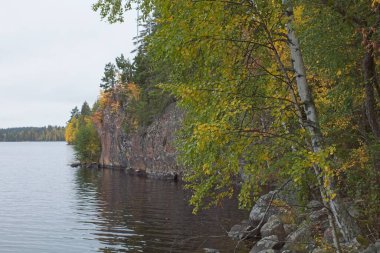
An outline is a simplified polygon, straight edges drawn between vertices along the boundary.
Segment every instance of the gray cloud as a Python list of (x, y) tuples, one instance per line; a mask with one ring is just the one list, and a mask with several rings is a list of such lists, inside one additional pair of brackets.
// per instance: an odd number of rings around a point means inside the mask
[(99, 81), (102, 75), (104, 65), (122, 53), (127, 57), (132, 58), (130, 52), (134, 49), (133, 38), (136, 34), (136, 14), (132, 12), (128, 14), (125, 23), (111, 25), (100, 20), (99, 15), (91, 11), (91, 5), (96, 0), (68, 0), (64, 1), (52, 0), (34, 0), (8, 1), (0, 0), (1, 5), (0, 12), (0, 128), (22, 126), (64, 125), (72, 108), (79, 105), (86, 100), (91, 104), (96, 100), (99, 90)]

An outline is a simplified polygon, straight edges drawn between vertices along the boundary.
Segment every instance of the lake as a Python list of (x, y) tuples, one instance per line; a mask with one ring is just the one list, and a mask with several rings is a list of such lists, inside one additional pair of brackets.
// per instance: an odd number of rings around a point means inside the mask
[[(45, 252), (166, 252), (205, 252), (204, 248), (215, 248), (223, 252), (234, 252), (237, 243), (226, 237), (226, 232), (233, 225), (248, 217), (247, 212), (237, 210), (236, 203), (232, 201), (226, 201), (223, 206), (206, 211), (196, 216), (191, 213), (192, 209), (186, 204), (190, 194), (182, 189), (183, 184), (179, 183), (131, 176), (120, 170), (82, 169), (72, 168), (68, 165), (74, 160), (72, 148), (63, 142), (39, 143), (0, 143), (0, 252), (40, 253)], [(243, 246), (235, 252), (249, 252)]]

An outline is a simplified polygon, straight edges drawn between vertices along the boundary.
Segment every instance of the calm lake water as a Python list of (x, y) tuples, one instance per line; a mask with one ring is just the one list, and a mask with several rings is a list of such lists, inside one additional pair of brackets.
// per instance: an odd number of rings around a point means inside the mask
[[(246, 212), (237, 211), (235, 203), (226, 203), (218, 209), (212, 209), (197, 216), (191, 215), (191, 209), (187, 204), (189, 194), (182, 190), (182, 184), (171, 182), (129, 176), (122, 171), (78, 169), (71, 168), (68, 164), (73, 160), (73, 149), (60, 141), (59, 143), (0, 143), (0, 252), (40, 253), (45, 252), (194, 252), (204, 252), (204, 248), (216, 248), (223, 252), (233, 252), (237, 243), (224, 236), (230, 227), (248, 216)], [(235, 252), (249, 252), (245, 248)]]

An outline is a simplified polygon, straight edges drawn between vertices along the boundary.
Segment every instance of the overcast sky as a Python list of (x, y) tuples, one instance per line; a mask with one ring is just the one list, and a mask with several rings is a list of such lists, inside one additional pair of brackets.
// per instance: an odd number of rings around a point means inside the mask
[(71, 109), (76, 106), (80, 107), (85, 100), (91, 104), (95, 102), (99, 92), (99, 84), (105, 64), (111, 61), (122, 53), (128, 58), (132, 58), (130, 51), (134, 50), (133, 39), (136, 34), (136, 16), (135, 12), (128, 14), (125, 23), (112, 25), (100, 20), (99, 14), (92, 11), (91, 6), (96, 0), (22, 0), (16, 1), (0, 0), (1, 5), (0, 12), (0, 128), (27, 126), (64, 125), (68, 119)]

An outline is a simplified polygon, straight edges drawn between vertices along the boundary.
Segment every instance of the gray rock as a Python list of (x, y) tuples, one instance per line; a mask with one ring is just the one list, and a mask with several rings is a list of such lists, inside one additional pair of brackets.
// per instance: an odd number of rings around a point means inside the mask
[(283, 243), (284, 242), (279, 241), (279, 238), (275, 235), (270, 235), (272, 236), (265, 237), (258, 241), (251, 250), (250, 253), (258, 253), (267, 250), (278, 250), (282, 247)]
[(323, 231), (325, 231), (329, 226), (328, 214), (328, 210), (325, 208), (315, 211), (313, 211), (309, 216), (309, 218), (314, 228), (314, 232), (316, 232), (322, 235)]
[(325, 251), (323, 249), (319, 248), (315, 248), (312, 252), (313, 253), (324, 253)]
[(312, 240), (312, 235), (310, 225), (304, 223), (297, 227), (299, 228), (287, 236), (285, 240), (286, 242), (283, 248), (283, 250), (288, 250), (298, 252), (308, 252), (310, 247), (314, 245), (313, 238)]
[(261, 251), (258, 253), (277, 253), (281, 252), (278, 250), (269, 249)]
[[(277, 195), (277, 191), (272, 191), (267, 194), (261, 196), (257, 201), (251, 211), (249, 217), (252, 222), (258, 224), (263, 220), (262, 224), (266, 223), (269, 217), (273, 215), (277, 215), (283, 212), (286, 212), (287, 202), (284, 201), (280, 199)], [(284, 206), (273, 205), (273, 203), (272, 203), (267, 212), (267, 209), (271, 201), (273, 195), (275, 195), (272, 200), (278, 200), (275, 202), (283, 202)]]
[(352, 204), (350, 205), (348, 205), (348, 209), (347, 210), (350, 216), (352, 216), (352, 217), (357, 219), (358, 217), (359, 219), (360, 213), (359, 209), (354, 205)]
[(359, 252), (362, 253), (380, 253), (380, 240), (379, 240), (374, 244), (372, 244), (365, 249), (366, 250)]
[(295, 224), (285, 224), (283, 225), (286, 236), (287, 235), (288, 235), (293, 232), (297, 229), (297, 225)]
[(252, 230), (255, 228), (251, 222), (247, 220), (243, 220), (240, 224), (237, 224), (232, 227), (228, 233), (228, 236), (235, 240), (240, 240), (244, 238), (247, 239), (252, 239), (256, 238), (259, 233), (259, 230)]
[(239, 240), (241, 236), (241, 233), (245, 230), (241, 224), (237, 224), (233, 226), (228, 233), (228, 236), (234, 239), (235, 239)]
[(328, 219), (328, 210), (325, 208), (315, 211), (313, 211), (309, 216), (311, 222), (316, 223), (321, 223)]
[(325, 241), (330, 244), (333, 244), (334, 242), (333, 231), (331, 227), (327, 228), (324, 232), (323, 236)]
[(267, 223), (264, 224), (260, 230), (262, 237), (267, 237), (273, 235), (275, 235), (281, 240), (285, 239), (286, 235), (286, 233), (284, 229), (283, 224), (277, 215), (273, 215), (268, 219)]
[(203, 249), (205, 253), (220, 253), (220, 251), (216, 249), (209, 248), (205, 248)]
[(373, 245), (368, 246), (368, 247), (364, 250), (359, 253), (378, 253), (377, 249), (376, 249), (375, 245), (371, 244)]
[(320, 209), (324, 207), (322, 203), (316, 200), (314, 200), (310, 201), (307, 205), (307, 208), (313, 211), (319, 210)]

